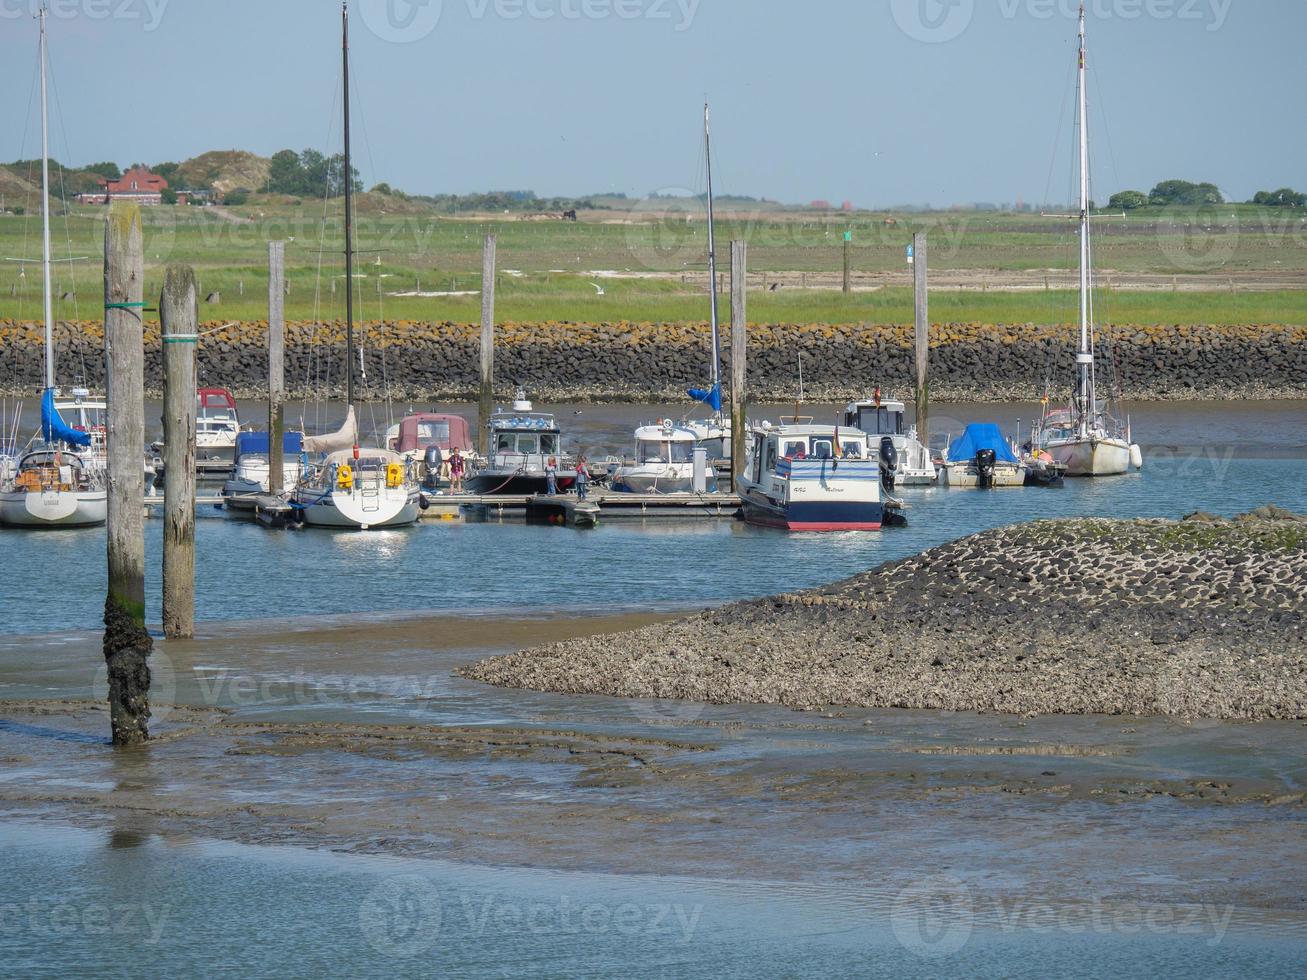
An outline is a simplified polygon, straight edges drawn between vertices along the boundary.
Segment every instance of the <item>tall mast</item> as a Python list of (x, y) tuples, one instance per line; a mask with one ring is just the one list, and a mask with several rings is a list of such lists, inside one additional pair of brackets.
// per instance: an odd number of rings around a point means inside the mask
[(721, 353), (719, 323), (717, 285), (717, 269), (715, 249), (714, 208), (712, 177), (711, 142), (709, 124), (709, 106), (705, 103), (704, 112), (704, 131), (707, 175), (708, 243), (708, 253), (710, 280), (711, 314), (712, 356), (710, 376), (712, 391), (720, 398), (720, 367)]
[(39, 11), (40, 35), (40, 79), (42, 147), (43, 283), (45, 334), (45, 374), (46, 388), (55, 388), (55, 361), (53, 339), (53, 309), (51, 271), (50, 189), (49, 168), (47, 89), (47, 53), (46, 8), (43, 2)]
[(349, 59), (349, 31), (348, 0), (342, 0), (343, 99), (344, 179), (344, 210), (347, 352), (346, 394), (347, 406), (352, 408), (354, 401), (354, 339), (353, 306), (353, 235), (350, 112)]
[(1086, 81), (1086, 12), (1082, 3), (1079, 14), (1078, 111), (1079, 119), (1080, 193), (1080, 343), (1077, 359), (1078, 377), (1077, 401), (1079, 433), (1087, 437), (1095, 405), (1091, 335), (1090, 295), (1091, 283), (1089, 158)]

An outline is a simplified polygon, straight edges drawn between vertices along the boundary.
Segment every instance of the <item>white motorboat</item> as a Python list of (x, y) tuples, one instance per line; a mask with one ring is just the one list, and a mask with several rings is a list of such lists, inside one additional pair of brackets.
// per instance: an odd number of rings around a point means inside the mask
[(928, 486), (937, 483), (938, 472), (927, 447), (920, 443), (915, 425), (904, 428), (905, 406), (903, 402), (891, 399), (882, 399), (877, 391), (875, 398), (849, 404), (845, 411), (844, 424), (864, 432), (876, 443), (885, 438), (891, 439), (895, 452), (893, 472), (894, 486)]
[[(255, 498), (270, 491), (271, 473), (269, 432), (240, 432), (236, 439), (234, 471), (223, 487), (223, 493), (229, 508), (236, 510), (254, 510)], [(283, 440), (283, 488), (293, 488), (299, 481), (302, 469), (300, 456), (303, 446), (302, 434), (298, 432), (285, 432)]]
[[(618, 492), (675, 494), (695, 492), (695, 449), (701, 446), (699, 432), (687, 424), (678, 425), (667, 419), (657, 424), (639, 427), (635, 432), (636, 452), (634, 464), (618, 466), (612, 473), (612, 488)], [(701, 478), (704, 492), (717, 492), (716, 476), (708, 465), (708, 451), (705, 445)]]
[(997, 425), (990, 423), (974, 423), (968, 426), (960, 438), (950, 442), (945, 458), (942, 477), (944, 485), (953, 488), (988, 489), (1025, 487), (1028, 468), (1001, 433)]
[[(54, 320), (52, 282), (47, 90), (48, 41), (46, 27), (46, 10), (43, 4), (38, 13), (40, 29), (39, 61), (42, 147), (42, 181), (41, 185), (43, 300), (45, 336), (45, 385), (42, 396), (40, 446), (31, 449), (5, 467), (12, 474), (0, 488), (0, 522), (32, 528), (81, 527), (103, 524), (107, 516), (104, 427), (99, 416), (105, 403), (90, 401), (88, 391), (77, 389), (73, 403), (59, 402), (55, 378)], [(61, 414), (61, 407), (77, 411), (71, 426)]]
[(519, 389), (510, 410), (493, 412), (487, 424), (490, 455), (484, 465), (465, 479), (466, 493), (482, 495), (526, 495), (546, 492), (550, 460), (555, 463), (556, 489), (564, 492), (574, 486), (576, 459), (562, 453), (562, 433), (553, 414), (537, 412), (523, 390)]
[(1067, 476), (1108, 476), (1126, 474), (1132, 465), (1142, 467), (1142, 452), (1133, 442), (1129, 422), (1121, 423), (1097, 398), (1097, 366), (1093, 309), (1089, 155), (1086, 84), (1086, 17), (1082, 6), (1079, 19), (1078, 122), (1080, 177), (1079, 211), (1080, 267), (1079, 297), (1080, 339), (1076, 359), (1077, 375), (1074, 395), (1069, 410), (1046, 414), (1034, 427), (1032, 443), (1064, 468)]
[(240, 423), (235, 399), (228, 390), (220, 388), (202, 388), (197, 391), (196, 443), (197, 454), (214, 458), (226, 455), (224, 451), (234, 449), (240, 429)]
[(812, 425), (809, 420), (795, 419), (773, 427), (768, 421), (751, 429), (744, 471), (737, 483), (745, 522), (794, 531), (856, 531), (879, 530), (887, 522), (880, 463), (865, 432), (828, 425)]

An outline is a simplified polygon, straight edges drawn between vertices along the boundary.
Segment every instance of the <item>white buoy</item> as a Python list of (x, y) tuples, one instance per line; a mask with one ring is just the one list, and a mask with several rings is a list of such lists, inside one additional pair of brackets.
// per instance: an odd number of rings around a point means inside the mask
[(1142, 452), (1139, 444), (1130, 444), (1130, 462), (1133, 467), (1138, 470), (1142, 470), (1143, 462)]

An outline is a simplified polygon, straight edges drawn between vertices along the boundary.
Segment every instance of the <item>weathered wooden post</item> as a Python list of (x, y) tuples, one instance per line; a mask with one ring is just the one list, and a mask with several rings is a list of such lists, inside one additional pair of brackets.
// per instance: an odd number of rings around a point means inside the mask
[(487, 424), (493, 411), (495, 284), (496, 252), (496, 235), (490, 234), (485, 237), (483, 251), (481, 336), (480, 343), (480, 383), (478, 447), (483, 458), (489, 455)]
[(736, 490), (738, 478), (743, 472), (746, 442), (747, 380), (747, 316), (746, 309), (747, 287), (747, 242), (740, 240), (731, 242), (731, 386), (730, 390), (731, 408), (731, 477), (732, 492)]
[(284, 301), (285, 294), (284, 241), (270, 241), (269, 246), (269, 284), (268, 349), (269, 391), (268, 414), (269, 449), (269, 493), (278, 497), (284, 490), (284, 344), (285, 340)]
[(848, 296), (851, 292), (851, 257), (850, 253), (852, 238), (852, 232), (847, 230), (844, 234), (843, 253), (843, 293)]
[(144, 494), (143, 299), (143, 245), (139, 205), (133, 202), (114, 201), (105, 227), (104, 293), (107, 394), (107, 555), (108, 573), (103, 650), (107, 666), (112, 739), (115, 745), (139, 745), (148, 739), (151, 638), (145, 628)]
[(194, 633), (196, 410), (196, 344), (198, 340), (197, 292), (194, 272), (190, 266), (172, 265), (167, 270), (160, 305), (164, 370), (165, 518), (163, 537), (163, 581), (162, 614), (164, 633), (169, 638), (192, 638)]
[(926, 232), (916, 232), (914, 236), (914, 289), (916, 377), (915, 402), (917, 437), (921, 445), (929, 445), (928, 419), (929, 415), (929, 387), (928, 370), (929, 346), (928, 280), (928, 245)]

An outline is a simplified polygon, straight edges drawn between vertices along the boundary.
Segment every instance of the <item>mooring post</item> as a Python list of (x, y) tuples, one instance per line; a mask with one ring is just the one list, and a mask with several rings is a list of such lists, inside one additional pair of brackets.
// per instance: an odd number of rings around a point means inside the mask
[(484, 239), (482, 282), (482, 307), (480, 353), (480, 385), (478, 447), (483, 458), (489, 454), (488, 423), (493, 410), (495, 293), (496, 236), (490, 233)]
[(284, 301), (285, 294), (284, 241), (269, 241), (269, 253), (268, 380), (269, 388), (268, 415), (269, 449), (269, 493), (275, 496), (284, 492), (284, 344), (285, 340)]
[(144, 287), (142, 228), (138, 203), (114, 201), (105, 228), (104, 289), (105, 352), (107, 371), (107, 554), (108, 576), (103, 647), (107, 668), (112, 739), (115, 745), (139, 745), (148, 739), (151, 638), (145, 628), (144, 481), (143, 291)]
[(851, 293), (851, 257), (850, 252), (851, 248), (852, 236), (851, 232), (845, 232), (843, 244), (843, 292), (846, 296)]
[(916, 377), (915, 403), (917, 435), (918, 441), (925, 446), (929, 445), (928, 419), (929, 415), (929, 387), (928, 370), (929, 348), (928, 281), (928, 245), (926, 232), (916, 232), (914, 236), (914, 288)]
[(165, 521), (163, 535), (163, 578), (162, 615), (164, 634), (170, 638), (192, 638), (194, 633), (196, 410), (196, 346), (198, 339), (197, 289), (192, 267), (174, 264), (167, 269), (160, 305), (164, 376)]
[(747, 242), (735, 239), (731, 244), (731, 386), (730, 390), (731, 408), (731, 487), (735, 493), (738, 478), (743, 472), (746, 441), (747, 379), (747, 315), (746, 311), (747, 283)]

